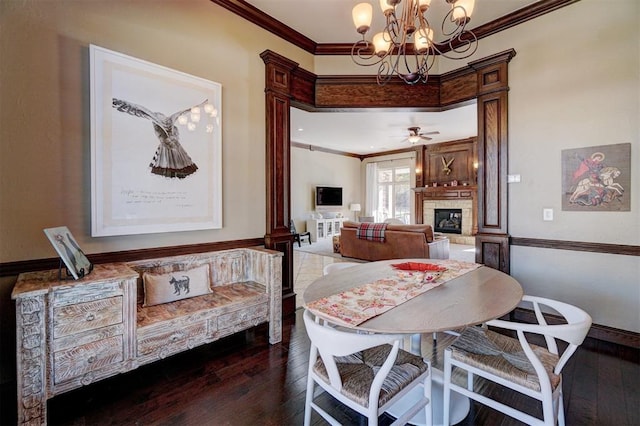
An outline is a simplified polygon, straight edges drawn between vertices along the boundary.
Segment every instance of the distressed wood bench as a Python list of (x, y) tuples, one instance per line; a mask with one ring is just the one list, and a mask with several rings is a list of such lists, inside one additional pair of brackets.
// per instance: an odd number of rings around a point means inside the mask
[[(16, 302), (17, 328), (16, 332), (17, 364), (18, 424), (46, 424), (46, 401), (54, 396), (132, 369), (255, 326), (261, 323), (269, 322), (269, 340), (272, 345), (281, 341), (282, 253), (260, 248), (243, 248), (197, 254), (176, 256), (122, 263), (96, 265), (91, 273), (76, 281), (59, 281), (57, 270), (20, 274), (11, 296)], [(144, 306), (144, 273), (158, 274), (187, 271), (207, 264), (211, 293), (151, 306)]]
[[(269, 340), (272, 345), (281, 341), (281, 253), (251, 249), (238, 249), (225, 251), (131, 262), (127, 265), (138, 272), (136, 317), (137, 321), (137, 362), (144, 364), (196, 346), (214, 341), (226, 336), (265, 322), (269, 322)], [(153, 306), (143, 306), (144, 292), (142, 277), (144, 273), (165, 273), (191, 269), (205, 264), (209, 265), (212, 293)]]

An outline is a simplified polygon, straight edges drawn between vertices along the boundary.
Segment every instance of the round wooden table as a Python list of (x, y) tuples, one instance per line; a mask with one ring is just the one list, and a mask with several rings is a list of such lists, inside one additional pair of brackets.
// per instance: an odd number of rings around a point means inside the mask
[[(379, 333), (421, 334), (452, 330), (483, 323), (489, 320), (498, 318), (512, 311), (522, 299), (523, 293), (521, 285), (512, 277), (498, 270), (482, 266), (449, 281), (356, 326), (346, 326), (358, 330)], [(455, 261), (431, 259), (397, 259), (367, 263), (336, 271), (320, 278), (309, 285), (303, 294), (303, 300), (305, 304), (381, 279), (396, 277), (396, 273), (390, 264), (406, 262), (417, 262), (439, 264), (445, 267)], [(442, 410), (441, 387), (436, 386), (438, 381), (442, 384), (442, 373), (433, 368), (434, 385), (433, 406), (434, 425), (442, 422)], [(469, 400), (452, 392), (452, 425), (465, 418), (469, 409)], [(419, 338), (412, 340), (412, 351), (419, 353), (420, 343)], [(415, 418), (410, 423), (424, 424), (423, 420)]]

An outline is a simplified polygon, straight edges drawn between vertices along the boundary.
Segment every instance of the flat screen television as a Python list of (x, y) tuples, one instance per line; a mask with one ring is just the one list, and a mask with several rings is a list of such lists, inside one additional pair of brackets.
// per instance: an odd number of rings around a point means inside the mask
[(342, 206), (342, 188), (340, 187), (316, 186), (316, 206)]

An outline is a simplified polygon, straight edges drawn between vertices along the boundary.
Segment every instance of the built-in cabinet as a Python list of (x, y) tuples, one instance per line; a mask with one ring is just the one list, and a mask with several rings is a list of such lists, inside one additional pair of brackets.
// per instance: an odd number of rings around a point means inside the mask
[(453, 181), (458, 185), (475, 185), (477, 181), (477, 169), (476, 138), (474, 138), (429, 145), (425, 145), (424, 164), (423, 163), (424, 177), (424, 185), (428, 187), (439, 186), (450, 186)]
[(334, 236), (340, 235), (340, 230), (346, 218), (334, 218), (332, 219), (311, 219), (307, 220), (307, 231), (310, 232), (312, 242), (322, 241), (320, 240), (330, 239)]

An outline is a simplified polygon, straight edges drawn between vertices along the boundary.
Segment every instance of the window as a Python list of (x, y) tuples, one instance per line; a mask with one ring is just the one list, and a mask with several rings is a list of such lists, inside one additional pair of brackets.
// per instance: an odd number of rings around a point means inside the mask
[(407, 224), (411, 223), (411, 181), (412, 181), (410, 160), (404, 161), (398, 161), (379, 163), (377, 168), (376, 181), (377, 204), (375, 214), (375, 218), (376, 222), (382, 222), (387, 219), (394, 218), (399, 220)]

